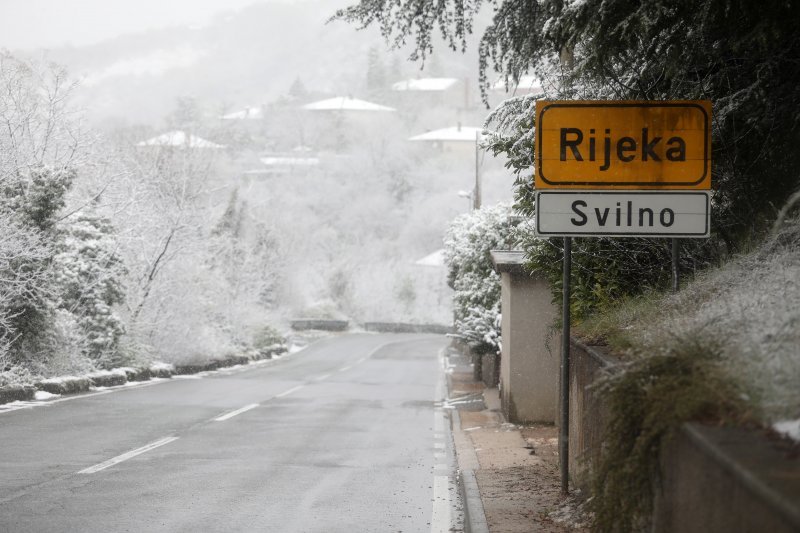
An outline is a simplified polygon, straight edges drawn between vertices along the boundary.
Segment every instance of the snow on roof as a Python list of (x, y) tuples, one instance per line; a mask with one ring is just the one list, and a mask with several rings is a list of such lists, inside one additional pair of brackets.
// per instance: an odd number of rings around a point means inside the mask
[(167, 146), (189, 148), (200, 148), (217, 149), (224, 148), (224, 145), (218, 144), (212, 142), (194, 135), (185, 133), (184, 131), (174, 130), (138, 143), (137, 146)]
[(473, 127), (456, 126), (427, 132), (423, 134), (417, 135), (408, 139), (411, 141), (454, 141), (475, 142), (477, 137), (482, 137), (483, 128)]
[(392, 91), (426, 91), (435, 92), (447, 90), (459, 81), (457, 78), (419, 78), (415, 79), (409, 79), (392, 84)]
[(520, 78), (519, 83), (515, 86), (512, 79), (508, 79), (508, 88), (506, 88), (506, 81), (502, 78), (493, 84), (491, 88), (494, 90), (503, 91), (519, 92), (521, 91), (538, 92), (542, 90), (542, 84), (539, 79), (532, 75), (526, 75), (521, 77)]
[(315, 166), (319, 164), (319, 159), (316, 157), (297, 157), (282, 155), (274, 155), (270, 156), (261, 157), (260, 160), (264, 165), (272, 167), (277, 166)]
[(248, 107), (242, 110), (233, 112), (226, 114), (221, 117), (224, 120), (236, 120), (251, 119), (249, 120), (262, 119), (263, 117), (263, 109), (260, 107)]
[(414, 265), (426, 266), (439, 267), (444, 266), (444, 249), (440, 249), (416, 261)]
[(319, 111), (379, 111), (384, 112), (395, 111), (395, 109), (390, 107), (384, 106), (366, 101), (348, 97), (336, 97), (329, 99), (315, 102), (304, 105), (303, 109)]

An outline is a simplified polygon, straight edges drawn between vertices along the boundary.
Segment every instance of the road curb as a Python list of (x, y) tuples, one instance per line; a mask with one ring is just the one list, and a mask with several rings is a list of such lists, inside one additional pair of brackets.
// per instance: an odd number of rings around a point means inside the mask
[[(473, 468), (463, 468), (459, 467), (458, 488), (464, 507), (464, 526), (466, 533), (489, 533), (488, 524), (485, 514), (479, 488)], [(460, 465), (465, 460), (464, 456), (474, 455), (474, 450), (467, 450), (463, 448), (463, 440), (469, 438), (461, 429), (461, 422), (459, 413), (457, 409), (451, 409), (452, 432), (454, 436), (454, 449), (457, 461)], [(476, 458), (468, 458), (469, 464), (478, 462)]]
[(484, 511), (477, 481), (473, 470), (463, 470), (458, 477), (460, 494), (464, 503), (465, 525), (465, 529), (466, 533), (489, 533), (488, 525)]

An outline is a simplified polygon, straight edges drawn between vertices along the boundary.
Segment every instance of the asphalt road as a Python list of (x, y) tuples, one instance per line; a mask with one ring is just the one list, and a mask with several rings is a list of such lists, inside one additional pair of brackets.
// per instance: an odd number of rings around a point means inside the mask
[(0, 413), (0, 532), (186, 531), (355, 532), (431, 532), (461, 530), (461, 521), (449, 424), (441, 404), (446, 395), (440, 350), (448, 343), (444, 337), (415, 335), (349, 335), (321, 340), (303, 351), (261, 365), (221, 371), (199, 378), (174, 379), (50, 402), (45, 405)]

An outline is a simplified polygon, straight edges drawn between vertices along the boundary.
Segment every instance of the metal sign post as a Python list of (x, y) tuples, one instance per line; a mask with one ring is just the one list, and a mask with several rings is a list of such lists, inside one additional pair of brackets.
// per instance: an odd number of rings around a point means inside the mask
[(564, 247), (562, 289), (562, 332), (561, 355), (560, 390), (561, 415), (560, 419), (559, 448), (561, 483), (561, 493), (567, 495), (569, 491), (569, 398), (570, 376), (570, 306), (571, 284), (571, 237), (564, 237)]
[(677, 292), (679, 283), (679, 238), (705, 238), (710, 234), (711, 134), (711, 102), (704, 101), (541, 101), (536, 102), (535, 179), (535, 233), (540, 238), (564, 237), (562, 332), (560, 387), (559, 449), (562, 493), (567, 495), (569, 488), (570, 335), (570, 311), (571, 237), (639, 237), (672, 239), (672, 289)]

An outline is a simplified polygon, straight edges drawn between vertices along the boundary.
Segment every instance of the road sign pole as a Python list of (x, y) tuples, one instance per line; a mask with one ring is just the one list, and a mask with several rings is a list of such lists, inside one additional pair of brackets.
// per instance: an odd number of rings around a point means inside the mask
[(679, 288), (679, 263), (680, 257), (679, 242), (679, 238), (672, 238), (672, 255), (672, 289), (673, 293), (677, 293)]
[(561, 408), (559, 442), (559, 450), (561, 481), (561, 492), (566, 496), (569, 492), (569, 400), (570, 378), (570, 302), (571, 286), (570, 282), (571, 272), (571, 237), (564, 237), (563, 277), (562, 282), (562, 336), (560, 390), (561, 398)]

